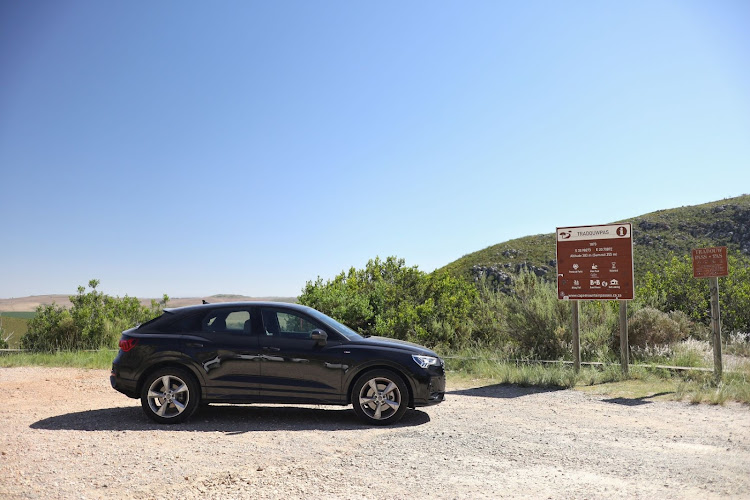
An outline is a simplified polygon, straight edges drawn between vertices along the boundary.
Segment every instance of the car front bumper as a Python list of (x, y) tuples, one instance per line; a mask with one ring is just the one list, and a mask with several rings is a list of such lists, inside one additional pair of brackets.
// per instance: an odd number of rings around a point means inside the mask
[(430, 370), (425, 378), (422, 379), (414, 395), (414, 407), (432, 406), (443, 402), (445, 397), (446, 381), (444, 370), (441, 366), (440, 369)]

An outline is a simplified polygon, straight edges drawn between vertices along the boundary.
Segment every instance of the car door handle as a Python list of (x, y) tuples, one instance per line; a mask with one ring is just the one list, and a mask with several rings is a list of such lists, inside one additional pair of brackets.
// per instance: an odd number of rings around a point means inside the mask
[(274, 347), (264, 347), (263, 350), (265, 351), (274, 352), (278, 352), (282, 349)]
[(202, 343), (194, 342), (190, 342), (185, 344), (187, 345), (185, 346), (189, 347), (198, 348), (202, 348), (204, 345)]

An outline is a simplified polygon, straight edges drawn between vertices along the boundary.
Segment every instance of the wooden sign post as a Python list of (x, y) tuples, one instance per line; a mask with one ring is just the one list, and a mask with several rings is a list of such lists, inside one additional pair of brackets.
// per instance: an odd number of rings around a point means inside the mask
[(696, 248), (692, 251), (693, 273), (694, 278), (709, 278), (711, 301), (711, 323), (713, 335), (714, 373), (717, 381), (722, 380), (722, 360), (721, 329), (718, 276), (728, 276), (728, 268), (727, 247)]

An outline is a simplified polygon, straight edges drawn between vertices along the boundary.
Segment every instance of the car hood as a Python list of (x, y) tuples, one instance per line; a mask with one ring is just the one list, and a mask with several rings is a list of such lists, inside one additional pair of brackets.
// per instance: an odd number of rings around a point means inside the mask
[(414, 354), (424, 355), (438, 357), (436, 353), (429, 349), (414, 343), (401, 340), (383, 337), (371, 336), (373, 337), (366, 337), (356, 342), (356, 344), (380, 347), (388, 347), (402, 350), (410, 352)]

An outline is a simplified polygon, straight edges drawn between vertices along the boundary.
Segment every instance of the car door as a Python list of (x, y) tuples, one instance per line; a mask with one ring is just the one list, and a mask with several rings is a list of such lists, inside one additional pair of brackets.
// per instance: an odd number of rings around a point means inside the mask
[(260, 357), (257, 332), (253, 332), (251, 316), (252, 309), (248, 306), (215, 307), (194, 320), (194, 332), (184, 338), (185, 350), (198, 365), (203, 372), (206, 380), (205, 386), (207, 399), (229, 401), (255, 400), (258, 394), (260, 370)]
[[(259, 393), (262, 399), (281, 402), (316, 402), (339, 403), (345, 400), (342, 390), (342, 350), (339, 345), (343, 342), (335, 332), (329, 330), (312, 318), (297, 310), (272, 307), (261, 307), (262, 330), (259, 336), (259, 346), (262, 357)], [(330, 337), (324, 342), (311, 339), (313, 330), (324, 330)]]

